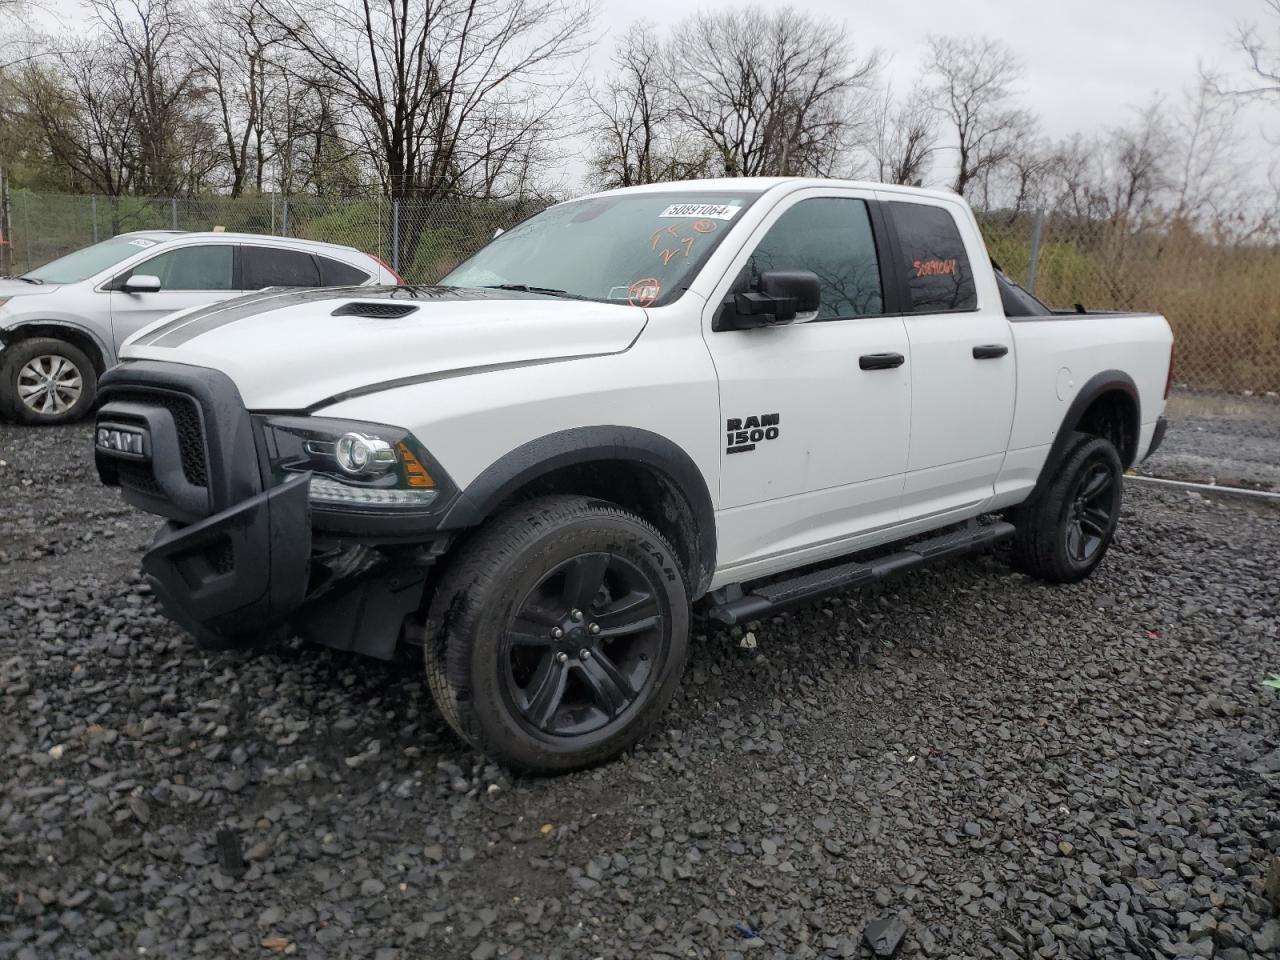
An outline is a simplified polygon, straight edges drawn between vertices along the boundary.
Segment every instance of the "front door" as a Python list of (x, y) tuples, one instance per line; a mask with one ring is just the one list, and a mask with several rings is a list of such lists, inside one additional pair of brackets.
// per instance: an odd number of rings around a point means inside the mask
[[(135, 266), (127, 273), (114, 279), (110, 293), (112, 327), (116, 350), (133, 333), (157, 319), (176, 311), (215, 302), (238, 294), (234, 280), (234, 247), (229, 244), (202, 244), (166, 250)], [(118, 288), (128, 276), (158, 276), (162, 288), (157, 292), (131, 293)]]
[(906, 201), (885, 193), (883, 208), (897, 235), (900, 275), (905, 279), (906, 328), (911, 350), (912, 406), (909, 455), (902, 502), (903, 520), (913, 521), (971, 514), (991, 496), (1007, 450), (1015, 404), (1016, 372), (1012, 333), (990, 270), (976, 276), (972, 266), (986, 256), (982, 240), (962, 205), (942, 199), (920, 198)]
[[(723, 442), (720, 489), (721, 526), (718, 553), (722, 575), (744, 579), (848, 550), (853, 539), (896, 524), (908, 451), (911, 392), (909, 345), (902, 317), (884, 315), (884, 297), (868, 192), (817, 189), (786, 196), (755, 231), (707, 309), (703, 328), (719, 380)], [(713, 330), (712, 316), (727, 294), (757, 287), (761, 273), (774, 270), (806, 270), (818, 274), (822, 303), (815, 317), (801, 317), (789, 325), (745, 330)]]

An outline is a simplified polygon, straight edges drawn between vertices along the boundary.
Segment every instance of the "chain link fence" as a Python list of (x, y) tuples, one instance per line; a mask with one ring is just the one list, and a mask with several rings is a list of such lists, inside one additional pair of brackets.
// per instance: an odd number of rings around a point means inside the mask
[[(990, 212), (978, 215), (991, 255), (1007, 274), (1054, 307), (1158, 311), (1167, 317), (1176, 334), (1176, 385), (1168, 409), (1175, 423), (1157, 468), (1195, 479), (1212, 479), (1280, 490), (1280, 244), (1211, 238), (1179, 225), (1136, 229), (1125, 223), (1093, 221), (1045, 212), (1015, 215)], [(432, 283), (493, 236), (542, 208), (546, 201), (397, 203), (376, 194), (347, 197), (285, 197), (273, 195), (171, 199), (50, 195), (16, 191), (10, 197), (10, 234), (0, 252), (0, 272), (21, 273), (93, 242), (123, 232), (146, 229), (211, 230), (270, 234), (346, 244), (382, 258), (411, 283)]]
[(545, 201), (391, 201), (377, 194), (355, 197), (286, 197), (270, 194), (248, 197), (160, 198), (57, 195), (15, 191), (10, 198), (10, 235), (0, 257), (0, 272), (22, 273), (95, 242), (122, 233), (143, 230), (223, 231), (274, 235), (344, 244), (378, 257), (412, 283), (431, 283), (489, 240), (498, 229), (506, 229), (545, 206)]

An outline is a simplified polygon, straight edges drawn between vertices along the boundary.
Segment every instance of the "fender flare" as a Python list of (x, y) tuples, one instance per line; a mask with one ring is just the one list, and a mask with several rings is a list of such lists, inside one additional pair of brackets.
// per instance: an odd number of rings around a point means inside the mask
[[(1072, 399), (1040, 471), (1035, 487), (1027, 500), (1032, 500), (1041, 495), (1051, 482), (1059, 464), (1065, 455), (1072, 436), (1091, 404), (1105, 393), (1117, 390), (1126, 394), (1133, 400), (1137, 420), (1133, 425), (1136, 436), (1141, 424), (1141, 401), (1137, 387), (1132, 377), (1123, 371), (1111, 369), (1100, 372), (1089, 379)], [(1132, 464), (1125, 463), (1126, 470)]]
[(92, 329), (84, 325), (70, 321), (57, 319), (27, 319), (0, 330), (0, 340), (9, 345), (25, 338), (27, 329), (33, 327), (51, 327), (64, 329), (75, 332), (90, 341), (95, 346), (103, 373), (114, 364), (114, 350), (108, 347)]
[(616, 425), (598, 425), (573, 428), (545, 435), (515, 448), (484, 469), (456, 498), (440, 521), (439, 529), (458, 529), (479, 525), (504, 501), (527, 484), (562, 467), (605, 461), (630, 461), (663, 474), (688, 503), (696, 526), (697, 569), (687, 571), (696, 596), (704, 592), (715, 569), (717, 543), (714, 503), (703, 474), (686, 451), (666, 437), (640, 428)]

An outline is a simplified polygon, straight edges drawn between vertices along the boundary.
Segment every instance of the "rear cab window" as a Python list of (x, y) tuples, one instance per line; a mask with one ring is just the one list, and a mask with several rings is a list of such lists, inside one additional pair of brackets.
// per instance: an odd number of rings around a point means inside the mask
[(909, 312), (917, 314), (972, 311), (977, 308), (976, 284), (964, 242), (953, 215), (946, 207), (891, 200), (886, 206), (892, 216), (898, 239), (903, 271), (907, 279)]

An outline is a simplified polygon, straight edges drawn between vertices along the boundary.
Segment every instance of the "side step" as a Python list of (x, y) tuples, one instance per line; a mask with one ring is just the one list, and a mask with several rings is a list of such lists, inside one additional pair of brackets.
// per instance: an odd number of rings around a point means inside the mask
[(853, 561), (775, 581), (745, 591), (736, 584), (711, 593), (707, 615), (712, 619), (728, 625), (739, 624), (769, 616), (779, 611), (838, 590), (863, 586), (923, 565), (984, 550), (1012, 537), (1016, 531), (1013, 525), (1003, 521), (981, 526), (972, 521), (963, 528), (914, 543), (892, 554), (866, 561)]

